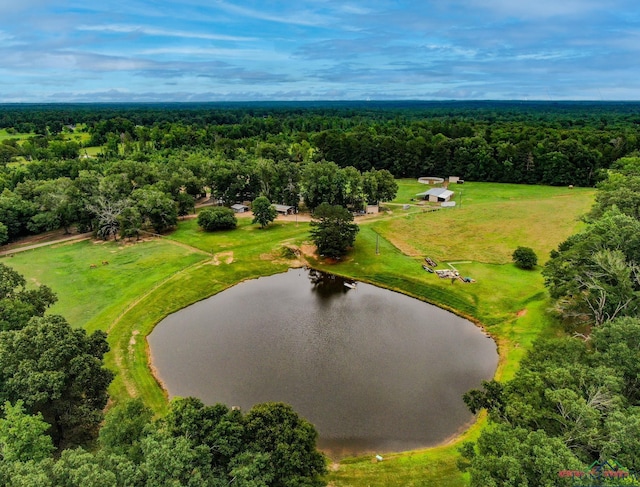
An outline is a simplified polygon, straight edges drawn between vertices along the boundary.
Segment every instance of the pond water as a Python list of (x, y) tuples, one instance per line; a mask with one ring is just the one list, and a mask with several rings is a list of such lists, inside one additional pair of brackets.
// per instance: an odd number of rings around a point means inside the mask
[(462, 394), (494, 375), (498, 358), (495, 343), (470, 322), (444, 310), (398, 293), (362, 283), (353, 288), (339, 277), (295, 268), (286, 273), (245, 282), (169, 316), (159, 323), (148, 338), (156, 374), (171, 396), (195, 396), (210, 404), (218, 402), (248, 410), (257, 402), (280, 401), (291, 404), (296, 411), (315, 425), (319, 433), (319, 447), (334, 457), (371, 452), (400, 451), (436, 444), (456, 433), (473, 419), (462, 400)]

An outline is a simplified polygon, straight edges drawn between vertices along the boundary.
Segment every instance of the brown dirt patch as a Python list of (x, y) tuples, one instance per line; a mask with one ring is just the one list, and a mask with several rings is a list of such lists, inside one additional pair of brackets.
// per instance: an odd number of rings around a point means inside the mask
[(517, 312), (516, 315), (518, 318), (523, 316), (527, 314), (527, 310), (526, 308)]
[(420, 256), (423, 254), (410, 244), (408, 242), (398, 239), (394, 238), (393, 234), (389, 235), (384, 236), (396, 247), (403, 253), (408, 256), (415, 257)]
[(304, 244), (300, 246), (300, 251), (303, 256), (315, 257), (316, 251), (317, 250), (315, 245), (308, 244)]
[(231, 264), (234, 260), (234, 255), (233, 251), (226, 251), (228, 252), (223, 252), (215, 254), (213, 257), (213, 264), (215, 265), (219, 265), (223, 263), (226, 264)]
[(132, 335), (129, 341), (129, 353), (132, 354), (133, 354), (134, 351), (133, 348), (135, 346), (136, 342), (136, 337), (141, 333), (137, 330), (132, 331)]

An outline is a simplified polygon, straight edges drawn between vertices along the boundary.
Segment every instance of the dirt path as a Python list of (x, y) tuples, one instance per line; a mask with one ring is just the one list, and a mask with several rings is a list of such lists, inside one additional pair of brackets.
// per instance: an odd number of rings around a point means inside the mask
[(203, 255), (207, 255), (211, 256), (211, 253), (190, 245), (185, 243), (174, 240), (168, 237), (163, 235), (145, 231), (141, 231), (141, 233), (145, 233), (154, 237), (159, 238), (170, 243), (192, 251)]
[[(128, 344), (126, 348), (118, 346), (113, 347), (113, 352), (114, 360), (121, 375), (121, 378), (130, 397), (138, 397), (138, 392), (135, 382), (124, 367), (124, 356), (125, 350), (131, 357), (134, 353), (134, 348), (137, 338), (140, 334), (140, 330), (132, 329), (131, 335), (125, 338)], [(207, 261), (200, 261), (183, 268), (166, 277), (162, 280), (155, 283), (153, 287), (143, 294), (139, 296), (128, 305), (115, 320), (110, 323), (106, 331), (109, 336), (113, 330), (128, 313), (145, 299), (168, 282), (190, 270), (207, 264)], [(152, 368), (150, 362), (148, 367)], [(146, 357), (149, 361), (150, 356)]]
[(34, 249), (57, 244), (67, 242), (87, 240), (91, 239), (93, 234), (91, 233), (85, 233), (83, 234), (79, 234), (39, 243), (8, 249), (9, 250), (0, 251), (0, 256), (6, 255), (10, 255), (21, 252)]

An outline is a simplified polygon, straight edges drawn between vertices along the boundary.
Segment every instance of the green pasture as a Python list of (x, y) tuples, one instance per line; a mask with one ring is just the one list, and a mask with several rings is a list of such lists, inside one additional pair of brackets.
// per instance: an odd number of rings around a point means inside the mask
[[(351, 253), (338, 263), (324, 263), (308, 252), (305, 259), (314, 267), (393, 289), (442, 306), (477, 322), (496, 339), (501, 357), (497, 377), (504, 380), (512, 377), (524, 353), (538, 336), (555, 333), (558, 327), (547, 311), (549, 304), (539, 267), (530, 272), (515, 268), (509, 257), (517, 245), (532, 246), (543, 262), (549, 251), (579, 227), (579, 216), (588, 210), (593, 200), (594, 190), (473, 183), (463, 184), (463, 207), (427, 212), (415, 205), (409, 212), (395, 208), (374, 218), (359, 220), (361, 230)], [(106, 363), (118, 374), (110, 390), (113, 400), (140, 395), (160, 415), (166, 408), (166, 396), (151, 373), (145, 337), (162, 317), (247, 279), (280, 272), (304, 261), (292, 258), (287, 249), (308, 249), (308, 223), (277, 221), (263, 230), (246, 218), (240, 218), (237, 230), (211, 233), (200, 231), (195, 219), (182, 220), (172, 234), (139, 242), (80, 242), (54, 245), (2, 258), (34, 283), (49, 284), (60, 297), (52, 312), (64, 314), (74, 326), (108, 331), (111, 348)], [(441, 447), (388, 455), (383, 462), (373, 463), (369, 457), (342, 460), (329, 475), (330, 486), (378, 486), (389, 485), (430, 486), (466, 485), (466, 477), (456, 469), (457, 447), (462, 438), (475, 438), (485, 421), (479, 421), (460, 437)], [(427, 254), (439, 262), (438, 269), (453, 265), (462, 275), (474, 278), (473, 284), (439, 278), (421, 268)], [(403, 179), (397, 203), (424, 189), (424, 185)]]
[(50, 313), (63, 315), (72, 326), (83, 327), (91, 331), (98, 329), (107, 330), (110, 324), (136, 299), (147, 292), (155, 285), (180, 270), (208, 257), (194, 249), (183, 248), (161, 240), (156, 239), (137, 243), (90, 241), (58, 244), (14, 254), (12, 258), (5, 257), (3, 262), (13, 267), (35, 284), (45, 283), (57, 293), (58, 301), (51, 309)]
[(0, 129), (0, 141), (10, 139), (15, 139), (22, 140), (34, 135), (36, 134), (31, 133), (15, 133), (11, 134), (6, 131), (6, 129)]
[[(75, 131), (71, 132), (67, 131), (63, 131), (62, 134), (64, 140), (70, 141), (74, 141), (82, 145), (89, 141), (91, 137), (91, 133), (79, 131), (83, 125), (78, 124)], [(6, 129), (0, 129), (0, 141), (7, 139), (17, 139), (20, 141), (36, 136), (37, 134), (33, 132), (29, 133), (8, 133)]]
[(210, 253), (233, 252), (235, 258), (257, 258), (270, 259), (280, 254), (283, 246), (300, 244), (307, 238), (309, 226), (307, 222), (296, 223), (276, 220), (262, 230), (258, 224), (252, 224), (251, 216), (240, 216), (238, 220), (238, 226), (235, 230), (216, 232), (205, 232), (200, 229), (195, 218), (184, 220), (180, 223), (177, 230), (171, 234), (168, 238), (194, 247)]
[(100, 154), (102, 153), (103, 148), (99, 146), (92, 146), (88, 147), (84, 147), (80, 150), (81, 155), (86, 155), (85, 154), (92, 157), (96, 157)]
[[(410, 213), (404, 218), (385, 219), (375, 225), (376, 229), (385, 235), (406, 254), (415, 256), (428, 255), (437, 260), (471, 260), (488, 263), (504, 264), (511, 262), (511, 254), (516, 247), (525, 246), (533, 248), (542, 264), (546, 261), (550, 251), (580, 227), (579, 217), (588, 211), (593, 201), (595, 190), (587, 188), (570, 188), (487, 183), (467, 183), (451, 186), (457, 206), (452, 208), (442, 208), (436, 211)], [(425, 185), (409, 180), (401, 180), (399, 194), (417, 193)], [(424, 203), (425, 208), (438, 208), (437, 204)], [(403, 210), (393, 209), (398, 214)]]

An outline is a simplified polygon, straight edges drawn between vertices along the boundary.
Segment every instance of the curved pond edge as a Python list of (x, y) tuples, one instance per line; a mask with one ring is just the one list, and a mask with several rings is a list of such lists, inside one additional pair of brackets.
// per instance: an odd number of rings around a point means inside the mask
[[(215, 295), (236, 285), (246, 281), (285, 272), (290, 269), (305, 267), (331, 273), (346, 279), (352, 279), (407, 296), (438, 307), (454, 314), (471, 322), (495, 342), (498, 355), (498, 361), (494, 378), (501, 377), (506, 361), (503, 344), (509, 340), (499, 338), (488, 332), (484, 325), (476, 318), (449, 306), (444, 305), (425, 296), (416, 294), (396, 286), (390, 286), (380, 283), (375, 280), (351, 276), (347, 274), (334, 271), (325, 267), (320, 268), (301, 264), (276, 269), (272, 272), (263, 272), (240, 279), (233, 283), (216, 289), (206, 295), (200, 295), (194, 299), (183, 303), (175, 309), (167, 310), (154, 318), (152, 323), (142, 327), (138, 330), (136, 325), (131, 326), (131, 332), (127, 335), (129, 342), (127, 347), (129, 359), (136, 355), (132, 348), (143, 346), (144, 366), (147, 374), (135, 373), (127, 374), (117, 360), (115, 365), (119, 373), (131, 376), (123, 378), (125, 383), (131, 381), (135, 383), (133, 388), (126, 387), (129, 396), (135, 397), (140, 396), (145, 397), (151, 388), (155, 388), (156, 401), (160, 395), (163, 403), (160, 407), (152, 407), (159, 415), (163, 414), (167, 409), (169, 397), (165, 386), (154, 368), (152, 354), (148, 343), (147, 337), (161, 320), (172, 313)], [(457, 443), (465, 439), (471, 433), (484, 424), (482, 413), (460, 427), (458, 431), (438, 444), (410, 451), (425, 451)], [(144, 299), (141, 299), (135, 306), (128, 310), (125, 315), (136, 308), (144, 307)], [(160, 287), (152, 291), (149, 295), (155, 294), (161, 290)], [(150, 379), (154, 384), (149, 384)], [(142, 386), (141, 391), (138, 382)]]
[[(499, 380), (507, 363), (510, 340), (490, 333), (478, 318), (450, 306), (445, 305), (424, 295), (419, 295), (397, 286), (392, 286), (364, 277), (350, 275), (333, 269), (333, 265), (311, 265), (306, 261), (289, 262), (281, 267), (251, 274), (204, 293), (204, 287), (198, 286), (198, 292), (193, 296), (180, 302), (180, 306), (164, 306), (161, 312), (147, 313), (148, 300), (152, 301), (167, 290), (168, 284), (177, 280), (182, 283), (184, 275), (189, 277), (193, 270), (210, 264), (206, 259), (174, 274), (143, 296), (132, 306), (126, 309), (111, 325), (115, 333), (108, 336), (111, 349), (107, 358), (108, 366), (118, 373), (110, 391), (113, 402), (129, 397), (141, 397), (159, 417), (168, 410), (168, 393), (155, 372), (147, 337), (161, 320), (172, 313), (215, 295), (245, 281), (276, 274), (300, 267), (307, 267), (390, 290), (433, 305), (452, 313), (471, 322), (495, 342), (498, 355), (498, 362), (494, 378)], [(480, 413), (457, 433), (437, 445), (409, 451), (422, 452), (445, 447), (467, 439), (484, 424), (484, 414)]]
[[(444, 309), (395, 291), (363, 282), (352, 285), (352, 280), (310, 268), (294, 269), (268, 277), (247, 281), (168, 316), (148, 336), (152, 362), (171, 397), (199, 396), (207, 405), (217, 402), (237, 405), (244, 410), (264, 401), (285, 401), (319, 429), (319, 448), (335, 458), (363, 455), (371, 451), (383, 452), (406, 451), (440, 444), (475, 419), (462, 400), (462, 395), (494, 377), (498, 359), (497, 345), (473, 323)], [(447, 281), (445, 291), (457, 292), (468, 291), (469, 287), (451, 289)], [(416, 292), (428, 291), (422, 287), (411, 287)], [(415, 280), (407, 276), (408, 284), (414, 286)]]

